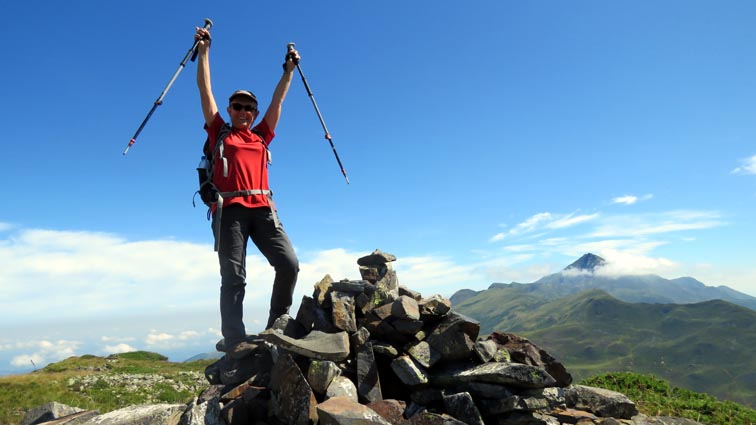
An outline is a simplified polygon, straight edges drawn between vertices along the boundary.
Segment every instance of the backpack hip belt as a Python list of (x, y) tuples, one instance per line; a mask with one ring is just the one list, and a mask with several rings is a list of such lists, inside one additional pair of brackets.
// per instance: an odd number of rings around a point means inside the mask
[(214, 238), (214, 251), (218, 253), (220, 240), (220, 230), (224, 200), (235, 197), (258, 195), (264, 195), (267, 197), (276, 228), (280, 227), (274, 203), (272, 198), (273, 192), (269, 190), (259, 189), (252, 190), (240, 190), (228, 192), (217, 192), (216, 209), (214, 219), (212, 223), (212, 227)]

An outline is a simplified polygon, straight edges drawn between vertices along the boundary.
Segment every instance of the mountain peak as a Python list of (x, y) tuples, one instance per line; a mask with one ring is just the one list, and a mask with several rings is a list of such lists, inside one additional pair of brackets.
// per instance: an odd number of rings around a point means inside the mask
[(565, 268), (564, 270), (571, 270), (588, 271), (593, 272), (597, 268), (604, 266), (606, 262), (603, 258), (598, 256), (591, 253), (587, 253), (582, 256), (577, 260)]

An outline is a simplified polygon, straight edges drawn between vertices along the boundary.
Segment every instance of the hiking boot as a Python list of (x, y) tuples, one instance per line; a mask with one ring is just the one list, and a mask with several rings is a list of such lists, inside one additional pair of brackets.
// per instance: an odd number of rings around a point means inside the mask
[(246, 341), (243, 341), (238, 343), (226, 351), (226, 354), (233, 359), (237, 360), (246, 357), (250, 355), (258, 348), (258, 344), (253, 344)]

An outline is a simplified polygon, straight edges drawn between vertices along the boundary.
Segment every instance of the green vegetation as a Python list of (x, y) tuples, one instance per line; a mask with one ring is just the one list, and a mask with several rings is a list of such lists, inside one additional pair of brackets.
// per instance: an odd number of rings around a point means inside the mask
[(132, 405), (151, 403), (188, 403), (209, 385), (204, 377), (204, 368), (215, 360), (206, 360), (184, 363), (169, 363), (166, 357), (155, 353), (139, 351), (109, 356), (105, 358), (89, 355), (69, 358), (29, 374), (0, 377), (0, 424), (19, 424), (28, 409), (53, 401), (88, 410), (98, 410), (103, 413)]
[(641, 412), (649, 416), (664, 416), (683, 417), (695, 420), (704, 424), (756, 424), (756, 411), (729, 401), (719, 401), (711, 396), (671, 386), (665, 381), (652, 375), (644, 375), (627, 372), (616, 372), (603, 374), (581, 381), (581, 384), (613, 390), (624, 394), (634, 401)]
[(118, 357), (124, 359), (136, 360), (151, 361), (167, 361), (168, 358), (160, 354), (151, 352), (141, 351), (134, 351), (136, 352), (131, 352), (119, 354)]
[(756, 407), (756, 358), (752, 354), (752, 347), (756, 346), (756, 311), (719, 300), (690, 304), (654, 304), (622, 302), (600, 290), (590, 290), (559, 299), (550, 298), (533, 285), (512, 284), (494, 287), (465, 300), (453, 309), (481, 322), (480, 335), (486, 335), (494, 331), (509, 332), (526, 337), (556, 357), (577, 380), (605, 372), (627, 371), (657, 375), (676, 386), (744, 404), (752, 408)]

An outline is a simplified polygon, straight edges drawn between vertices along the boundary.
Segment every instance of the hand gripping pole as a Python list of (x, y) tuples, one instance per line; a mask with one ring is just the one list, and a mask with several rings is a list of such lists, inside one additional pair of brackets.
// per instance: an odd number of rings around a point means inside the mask
[[(190, 57), (193, 62), (196, 58), (197, 48), (200, 40), (195, 40), (194, 44), (189, 50), (181, 62), (178, 68), (175, 72), (172, 77), (155, 102), (145, 118), (131, 139), (123, 152), (125, 156), (136, 141), (136, 139), (141, 132), (152, 115), (158, 106), (162, 104), (163, 99), (173, 84), (189, 59)], [(209, 18), (205, 18), (205, 22), (204, 29), (208, 30), (212, 27), (213, 23)]]
[[(312, 92), (300, 66), (299, 61), (293, 58), (293, 56), (290, 56), (294, 62), (300, 75), (306, 89), (308, 95), (314, 107), (323, 129), (325, 133), (325, 137), (328, 141), (331, 147), (341, 171), (348, 185), (350, 183), (345, 170), (341, 162), (329, 132), (315, 100)], [(287, 46), (289, 53), (294, 49), (295, 43), (291, 42)]]

